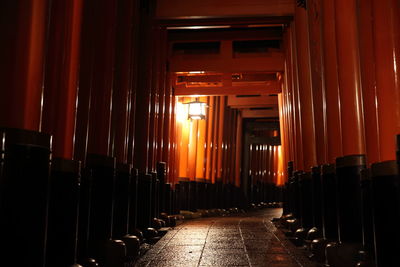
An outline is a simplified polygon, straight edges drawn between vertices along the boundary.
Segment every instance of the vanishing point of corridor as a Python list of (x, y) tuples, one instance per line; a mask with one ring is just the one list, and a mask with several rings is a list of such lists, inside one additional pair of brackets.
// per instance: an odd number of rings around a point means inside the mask
[(281, 216), (282, 210), (278, 208), (271, 208), (256, 211), (242, 212), (222, 217), (208, 217), (189, 220), (171, 230), (146, 253), (137, 263), (136, 267), (152, 266), (172, 266), (176, 267), (183, 266), (269, 266), (281, 267), (313, 266), (311, 262), (293, 249), (294, 245), (286, 240), (271, 220)]

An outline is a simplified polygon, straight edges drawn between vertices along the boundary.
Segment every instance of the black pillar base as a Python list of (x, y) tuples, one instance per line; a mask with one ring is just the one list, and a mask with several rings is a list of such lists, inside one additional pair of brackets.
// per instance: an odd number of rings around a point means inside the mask
[(137, 201), (137, 227), (142, 231), (146, 230), (149, 227), (151, 227), (152, 217), (152, 213), (151, 209), (152, 207), (151, 201), (152, 203), (152, 178), (151, 174), (139, 174), (138, 182)]
[(337, 214), (337, 193), (336, 188), (335, 169), (335, 165), (331, 164), (327, 165), (323, 165), (321, 168), (322, 190), (323, 198), (323, 235), (325, 239), (337, 241), (338, 239)]
[(129, 189), (129, 206), (128, 227), (128, 234), (131, 234), (137, 236), (140, 240), (141, 238), (141, 233), (138, 229), (137, 223), (138, 213), (138, 184), (139, 176), (138, 169), (132, 169), (131, 172), (131, 177)]
[(1, 264), (5, 266), (22, 266), (43, 267), (45, 260), (47, 226), (48, 202), (50, 171), (51, 139), (50, 135), (32, 131), (0, 128), (0, 169), (0, 237), (3, 245), (0, 251)]
[(112, 238), (113, 211), (114, 195), (115, 181), (116, 159), (112, 157), (91, 154), (87, 156), (87, 163), (86, 167), (91, 173), (91, 184), (89, 200), (90, 202), (89, 207), (88, 240), (88, 255), (85, 256), (96, 258), (100, 263), (103, 263), (102, 259), (103, 255), (103, 244)]
[(400, 250), (400, 242), (399, 244), (400, 232), (399, 226), (400, 218), (400, 180), (398, 171), (398, 167), (395, 161), (387, 161), (383, 162), (377, 163), (371, 165), (372, 178), (373, 200), (375, 242), (376, 260), (377, 266), (394, 266), (393, 263), (398, 261), (398, 254)]
[(46, 266), (68, 266), (76, 263), (77, 234), (78, 228), (78, 216), (81, 170), (80, 161), (69, 160), (58, 158), (53, 158), (51, 168), (51, 180), (50, 199), (47, 243), (46, 262)]
[(359, 252), (362, 248), (362, 243), (339, 243), (335, 242), (333, 243), (329, 243), (326, 247), (326, 259), (328, 266), (333, 267), (352, 267), (356, 266), (359, 261)]
[(128, 219), (129, 212), (130, 198), (131, 180), (132, 174), (131, 176), (132, 166), (129, 164), (117, 164), (115, 184), (115, 192), (113, 222), (113, 239), (120, 239), (128, 233), (128, 225), (129, 217)]
[(362, 243), (362, 234), (361, 189), (361, 171), (366, 168), (365, 155), (350, 155), (342, 157), (336, 159), (336, 168), (338, 204), (337, 210), (338, 212), (338, 218), (339, 240), (343, 243)]

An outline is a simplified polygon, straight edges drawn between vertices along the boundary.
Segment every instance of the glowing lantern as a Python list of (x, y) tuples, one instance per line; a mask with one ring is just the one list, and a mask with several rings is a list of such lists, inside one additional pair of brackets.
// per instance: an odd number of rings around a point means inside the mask
[(205, 119), (206, 115), (206, 110), (207, 104), (202, 102), (196, 101), (192, 101), (194, 102), (185, 103), (188, 104), (188, 119), (197, 120)]

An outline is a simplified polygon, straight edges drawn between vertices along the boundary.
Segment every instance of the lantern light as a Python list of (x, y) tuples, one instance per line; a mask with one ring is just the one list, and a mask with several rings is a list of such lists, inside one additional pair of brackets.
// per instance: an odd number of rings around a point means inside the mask
[(205, 119), (206, 115), (206, 110), (207, 104), (203, 102), (197, 101), (192, 101), (194, 102), (185, 103), (188, 104), (188, 119), (196, 120), (200, 120)]

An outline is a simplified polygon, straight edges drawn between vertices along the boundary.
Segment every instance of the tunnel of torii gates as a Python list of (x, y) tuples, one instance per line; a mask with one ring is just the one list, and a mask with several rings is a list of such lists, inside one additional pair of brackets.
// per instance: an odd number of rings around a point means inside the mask
[[(167, 1), (99, 0), (21, 1), (7, 0), (0, 3), (0, 60), (1, 192), (2, 218), (14, 218), (1, 221), (1, 235), (16, 246), (21, 232), (35, 232), (35, 238), (21, 238), (34, 248), (27, 258), (41, 262), (44, 243), (38, 242), (47, 230), (41, 226), (46, 221), (48, 185), (56, 181), (47, 177), (76, 177), (74, 181), (64, 181), (53, 190), (74, 202), (80, 184), (83, 193), (92, 181), (100, 181), (91, 192), (96, 216), (103, 216), (118, 200), (106, 189), (123, 190), (104, 177), (132, 176), (150, 180), (155, 176), (173, 192), (184, 182), (220, 185), (240, 199), (240, 203), (251, 202), (253, 187), (270, 185), (278, 191), (288, 180), (288, 171), (310, 172), (312, 168), (337, 162), (346, 165), (356, 161), (369, 167), (384, 162), (389, 166), (396, 158), (396, 135), (400, 132), (400, 3), (395, 0), (339, 0), (331, 1), (309, 0), (306, 8), (291, 1), (265, 1), (261, 4), (254, 0), (232, 5), (226, 0), (226, 6), (213, 6), (211, 1), (185, 3), (179, 0)], [(120, 235), (117, 223), (104, 222), (101, 226), (82, 223), (80, 232), (89, 227), (94, 227), (81, 251), (90, 250), (91, 240)], [(206, 114), (198, 120), (189, 118), (189, 102), (206, 102)], [(83, 198), (80, 214), (92, 212)], [(134, 223), (143, 227), (148, 223), (139, 216)], [(145, 189), (137, 191), (138, 198), (146, 198)], [(138, 214), (145, 213), (147, 209), (138, 207)], [(191, 190), (182, 185), (179, 190)]]

